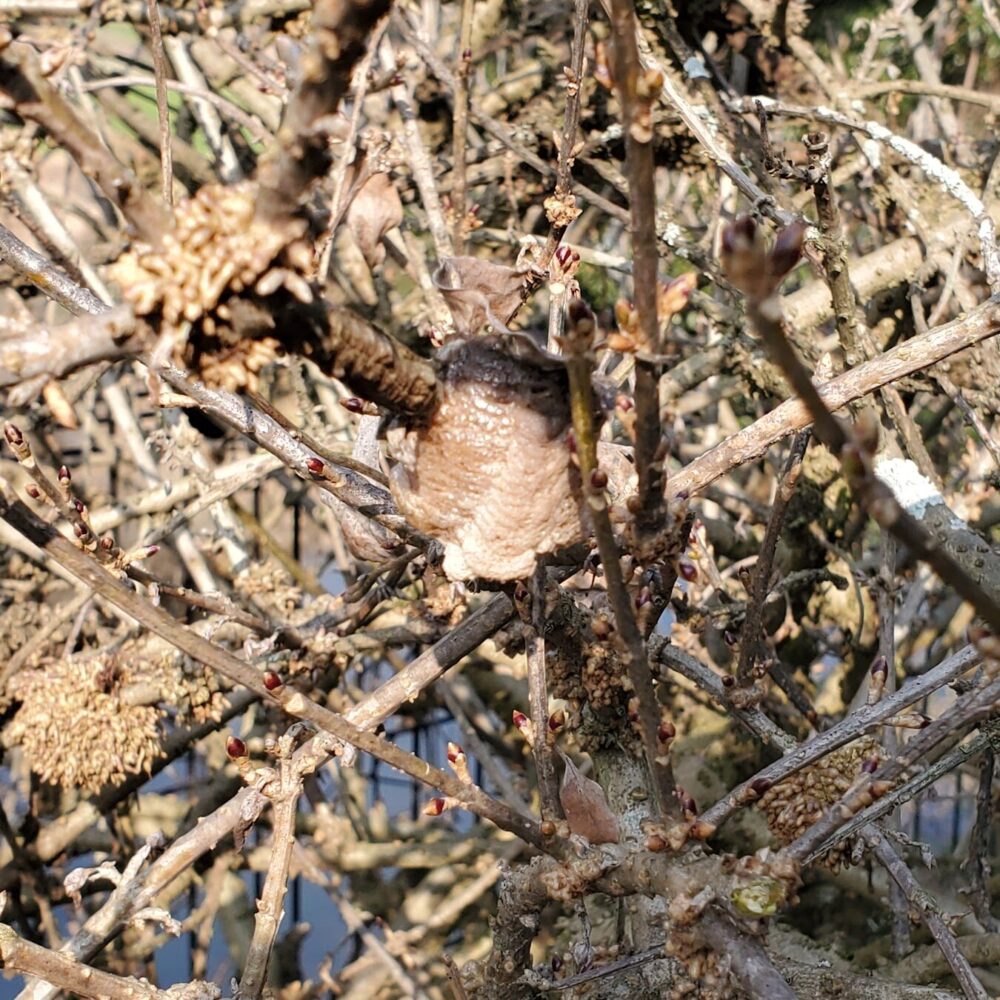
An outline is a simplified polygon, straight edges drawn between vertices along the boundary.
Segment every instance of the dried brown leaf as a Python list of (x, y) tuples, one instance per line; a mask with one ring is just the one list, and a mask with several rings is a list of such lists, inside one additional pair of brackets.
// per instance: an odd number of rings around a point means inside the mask
[(387, 173), (375, 173), (365, 180), (351, 202), (346, 214), (346, 223), (369, 267), (373, 269), (384, 261), (385, 249), (381, 242), (384, 235), (403, 222), (403, 208), (397, 189)]
[(528, 269), (515, 268), (474, 257), (447, 257), (442, 259), (434, 274), (434, 280), (451, 312), (459, 336), (476, 335), (487, 322), (499, 332), (505, 332), (507, 323), (512, 319), (522, 302), (522, 292)]
[(620, 832), (617, 820), (609, 805), (603, 788), (596, 782), (584, 776), (566, 755), (562, 755), (565, 765), (560, 791), (560, 801), (572, 834), (584, 837), (592, 844), (619, 843)]

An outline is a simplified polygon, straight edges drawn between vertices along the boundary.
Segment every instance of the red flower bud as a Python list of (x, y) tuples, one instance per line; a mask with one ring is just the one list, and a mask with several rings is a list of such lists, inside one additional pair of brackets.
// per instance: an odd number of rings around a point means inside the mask
[(263, 674), (263, 682), (266, 689), (272, 692), (282, 687), (283, 683), (282, 679), (276, 672), (268, 670)]
[(686, 581), (691, 582), (695, 581), (698, 576), (697, 568), (692, 564), (685, 561), (679, 562), (679, 573)]
[(35, 483), (28, 483), (25, 488), (27, 495), (33, 499), (39, 499), (41, 495), (41, 492)]
[(234, 760), (244, 758), (248, 756), (246, 743), (241, 739), (231, 735), (227, 740), (226, 748), (228, 756)]
[(801, 222), (796, 221), (787, 226), (779, 232), (770, 254), (770, 271), (773, 276), (778, 277), (782, 276), (792, 269), (802, 256), (802, 248), (807, 227)]
[(325, 463), (319, 458), (314, 456), (307, 459), (306, 465), (310, 473), (317, 475), (323, 474), (325, 467)]
[(424, 815), (433, 817), (440, 816), (445, 810), (446, 804), (444, 798), (432, 798), (426, 805), (423, 810)]
[(340, 405), (346, 410), (353, 413), (359, 414), (363, 412), (365, 408), (365, 404), (363, 400), (357, 397), (347, 397), (340, 400)]
[(595, 469), (591, 474), (590, 481), (593, 488), (598, 490), (602, 490), (606, 488), (608, 484), (608, 477), (606, 472), (600, 469)]

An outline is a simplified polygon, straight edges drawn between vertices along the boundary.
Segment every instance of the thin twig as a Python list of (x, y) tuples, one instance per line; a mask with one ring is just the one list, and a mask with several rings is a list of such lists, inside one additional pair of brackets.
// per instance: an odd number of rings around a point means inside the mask
[[(918, 520), (903, 508), (889, 487), (873, 473), (869, 455), (847, 433), (830, 411), (791, 344), (782, 317), (780, 300), (772, 287), (761, 295), (757, 289), (759, 282), (753, 278), (744, 282), (748, 297), (748, 310), (752, 323), (772, 356), (810, 412), (818, 438), (841, 459), (848, 482), (866, 511), (883, 528), (890, 531), (919, 558), (930, 564), (937, 574), (967, 600), (994, 630), (1000, 632), (1000, 602), (989, 593), (953, 558), (936, 543)], [(735, 252), (729, 266), (765, 269), (769, 266), (758, 246), (754, 245)]]
[(530, 714), (534, 726), (533, 755), (538, 781), (542, 820), (553, 820), (562, 818), (554, 749), (549, 737), (548, 691), (546, 677), (545, 611), (546, 593), (546, 575), (544, 560), (540, 562), (531, 580), (530, 599), (532, 627), (526, 641), (526, 649)]
[(902, 890), (912, 908), (919, 912), (945, 957), (968, 1000), (991, 1000), (959, 948), (953, 934), (940, 913), (935, 902), (921, 886), (908, 867), (881, 833), (873, 827), (865, 831), (863, 835), (868, 846), (874, 850), (876, 856)]
[[(862, 361), (874, 358), (878, 354), (871, 332), (860, 315), (848, 263), (848, 244), (844, 234), (841, 215), (832, 179), (829, 137), (823, 131), (807, 134), (804, 140), (809, 159), (808, 171), (811, 175), (819, 225), (823, 238), (822, 248), (826, 280), (830, 287), (836, 327), (847, 368), (854, 367)], [(918, 431), (897, 390), (891, 386), (885, 386), (879, 390), (886, 409), (902, 440), (907, 452), (918, 465), (922, 473), (933, 481), (939, 482), (939, 478)], [(766, 121), (766, 111), (759, 105), (758, 112), (762, 122)]]
[[(208, 104), (223, 110), (239, 125), (247, 130), (254, 141), (259, 143), (266, 149), (274, 142), (274, 137), (269, 134), (261, 121), (231, 101), (204, 86), (170, 79), (163, 81), (166, 89), (192, 98), (192, 102), (196, 107), (200, 104)], [(155, 87), (156, 81), (148, 76), (129, 74), (86, 81), (81, 88), (85, 92), (92, 92), (108, 88)], [(230, 141), (222, 135), (221, 140)], [(171, 41), (165, 38), (165, 43)]]
[(296, 773), (291, 760), (278, 760), (279, 777), (273, 784), (278, 786), (273, 795), (272, 849), (266, 877), (256, 911), (253, 935), (248, 947), (239, 989), (240, 996), (255, 1000), (260, 996), (266, 982), (267, 967), (283, 915), (291, 857), (296, 841), (295, 825), (301, 788), (301, 775)]
[(591, 519), (604, 573), (608, 596), (622, 645), (622, 656), (636, 697), (641, 737), (660, 815), (675, 816), (679, 814), (672, 771), (665, 751), (660, 745), (661, 712), (655, 693), (644, 640), (636, 619), (633, 601), (626, 587), (622, 571), (619, 550), (609, 518), (607, 501), (597, 460), (593, 388), (590, 380), (593, 364), (592, 341), (595, 329), (593, 316), (578, 299), (571, 304), (565, 351), (570, 385), (570, 398), (576, 449), (586, 510)]
[(632, 0), (611, 0), (615, 85), (621, 106), (626, 142), (626, 159), (629, 189), (630, 227), (633, 252), (633, 293), (641, 338), (641, 350), (635, 360), (635, 463), (637, 471), (639, 504), (635, 514), (640, 546), (651, 541), (664, 523), (663, 466), (657, 364), (642, 355), (657, 357), (661, 354), (658, 309), (658, 259), (656, 233), (656, 196), (652, 139), (652, 83), (641, 66), (637, 41), (638, 29)]
[(308, 54), (310, 72), (301, 74), (299, 86), (288, 101), (274, 148), (258, 165), (261, 191), (257, 206), (257, 217), (274, 222), (284, 222), (293, 214), (311, 182), (326, 173), (329, 163), (327, 124), (348, 90), (353, 71), (367, 50), (370, 38), (378, 23), (390, 8), (391, 0), (336, 0), (318, 0), (312, 7), (311, 38), (313, 43)]
[[(970, 884), (970, 899), (977, 918), (987, 932), (1000, 932), (1000, 922), (992, 915), (989, 882), (991, 867), (989, 862), (990, 834), (994, 827), (993, 792), (993, 782), (996, 756), (992, 745), (984, 750), (980, 763), (979, 782), (976, 798), (976, 816), (969, 838), (969, 854), (967, 862)], [(987, 738), (1000, 736), (997, 722), (990, 722), (984, 728)]]
[(826, 853), (838, 843), (852, 836), (860, 830), (889, 814), (924, 791), (941, 778), (967, 765), (978, 755), (995, 744), (1000, 744), (1000, 739), (984, 725), (984, 730), (922, 769), (907, 781), (895, 787), (882, 798), (868, 806), (847, 820), (838, 830), (817, 846), (805, 857), (804, 864), (809, 864)]
[(779, 480), (760, 551), (754, 570), (744, 622), (740, 638), (740, 653), (736, 672), (737, 684), (745, 689), (754, 683), (753, 670), (761, 643), (763, 608), (770, 590), (773, 561), (788, 505), (793, 497), (801, 470), (802, 462), (811, 434), (807, 430), (799, 433), (793, 443)]
[(260, 673), (222, 648), (208, 641), (135, 593), (107, 572), (94, 560), (52, 529), (38, 521), (19, 501), (12, 501), (0, 492), (0, 516), (110, 602), (193, 658), (270, 702), (279, 704), (286, 712), (313, 724), (337, 738), (375, 756), (412, 777), (431, 786), (531, 843), (540, 846), (541, 838), (537, 823), (518, 814), (472, 785), (429, 765), (384, 739), (364, 731), (343, 717), (282, 686), (275, 691), (266, 686)]
[(754, 786), (763, 783), (774, 784), (859, 737), (910, 705), (930, 694), (969, 670), (979, 662), (979, 655), (973, 647), (967, 646), (922, 675), (913, 679), (892, 696), (887, 697), (872, 706), (863, 706), (829, 729), (798, 746), (779, 760), (764, 768), (751, 778), (737, 785), (698, 818), (717, 827), (740, 806), (756, 797)]
[(781, 851), (789, 857), (802, 862), (806, 857), (815, 856), (815, 849), (837, 831), (837, 842), (843, 839), (842, 829), (845, 823), (898, 782), (907, 779), (914, 770), (923, 768), (927, 755), (942, 743), (964, 735), (990, 714), (1000, 693), (1000, 680), (991, 680), (983, 686), (959, 698), (949, 710), (940, 716), (907, 743), (905, 749), (881, 766), (870, 776), (864, 775), (810, 828)]
[[(895, 539), (887, 532), (882, 532), (880, 543), (880, 563), (877, 582), (878, 628), (878, 647), (880, 663), (885, 669), (884, 690), (878, 694), (892, 696), (897, 689), (895, 634), (895, 586), (896, 546)], [(891, 935), (891, 947), (894, 960), (898, 960), (911, 950), (909, 909), (901, 887), (893, 880), (890, 886), (890, 902), (892, 914)], [(894, 726), (885, 726), (882, 736), (882, 745), (886, 758), (897, 754), (899, 742)], [(898, 828), (898, 818), (894, 816), (888, 821), (894, 829)]]
[(88, 289), (74, 281), (45, 257), (32, 249), (4, 226), (0, 226), (0, 259), (74, 315), (88, 314), (95, 315), (106, 312), (109, 308), (101, 299)]
[[(429, 154), (422, 138), (408, 85), (400, 81), (389, 89), (402, 121), (402, 135), (408, 156), (408, 163), (420, 193), (421, 202), (427, 216), (428, 228), (434, 244), (436, 254), (439, 259), (454, 255), (454, 249), (450, 233), (444, 219), (433, 168)], [(396, 58), (391, 43), (385, 39), (380, 51), (382, 65), (387, 70), (396, 66)]]
[(7, 971), (36, 978), (79, 996), (97, 999), (106, 997), (112, 1000), (169, 1000), (170, 994), (153, 987), (146, 981), (128, 977), (122, 977), (86, 966), (73, 958), (37, 945), (20, 937), (7, 924), (0, 924), (0, 964)]
[(1000, 249), (997, 248), (995, 226), (991, 217), (980, 199), (968, 186), (957, 172), (944, 164), (935, 156), (916, 144), (873, 121), (862, 121), (827, 108), (810, 108), (786, 104), (767, 97), (752, 97), (730, 102), (731, 110), (743, 112), (752, 111), (759, 102), (769, 113), (815, 120), (860, 132), (885, 145), (904, 158), (918, 167), (964, 207), (976, 225), (987, 279), (992, 291), (1000, 290)]
[(171, 135), (172, 131), (166, 90), (167, 65), (164, 50), (159, 11), (158, 0), (147, 0), (147, 13), (151, 37), (151, 48), (155, 80), (155, 86), (160, 135), (161, 185), (164, 202), (169, 207), (173, 207), (173, 177)]
[(120, 208), (146, 242), (156, 245), (162, 235), (172, 225), (166, 209), (151, 196), (132, 173), (121, 166), (42, 72), (35, 51), (27, 44), (15, 42), (0, 50), (0, 90), (10, 98), (17, 113), (43, 127), (57, 146), (65, 147), (87, 175), (93, 178), (109, 200)]
[(452, 130), (452, 162), (453, 178), (451, 199), (454, 216), (453, 227), (454, 246), (458, 254), (464, 254), (467, 235), (466, 176), (466, 154), (468, 138), (469, 80), (472, 64), (472, 37), (474, 0), (461, 0), (458, 54), (458, 66), (454, 77), (455, 83)]

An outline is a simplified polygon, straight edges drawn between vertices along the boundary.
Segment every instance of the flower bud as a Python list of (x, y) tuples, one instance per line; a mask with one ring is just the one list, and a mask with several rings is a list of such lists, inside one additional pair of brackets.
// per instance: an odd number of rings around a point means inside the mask
[(769, 257), (770, 271), (771, 275), (776, 278), (784, 277), (800, 260), (806, 231), (805, 223), (795, 221), (781, 230), (778, 234)]

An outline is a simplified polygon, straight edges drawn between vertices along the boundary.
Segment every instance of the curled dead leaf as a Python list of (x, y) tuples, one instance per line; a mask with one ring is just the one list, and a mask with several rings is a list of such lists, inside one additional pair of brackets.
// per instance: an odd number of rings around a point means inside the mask
[(374, 269), (382, 263), (385, 257), (385, 249), (381, 241), (385, 234), (400, 225), (403, 220), (403, 208), (397, 189), (387, 173), (373, 173), (360, 187), (347, 210), (345, 221), (369, 268)]
[(457, 333), (461, 336), (475, 336), (487, 322), (499, 332), (506, 332), (506, 327), (522, 303), (522, 292), (529, 269), (515, 268), (474, 257), (446, 257), (441, 260), (433, 278), (452, 315)]
[(618, 843), (620, 839), (620, 831), (617, 820), (609, 805), (603, 788), (596, 782), (584, 776), (565, 754), (561, 754), (565, 764), (565, 768), (560, 788), (560, 801), (572, 833), (586, 838), (591, 844)]

